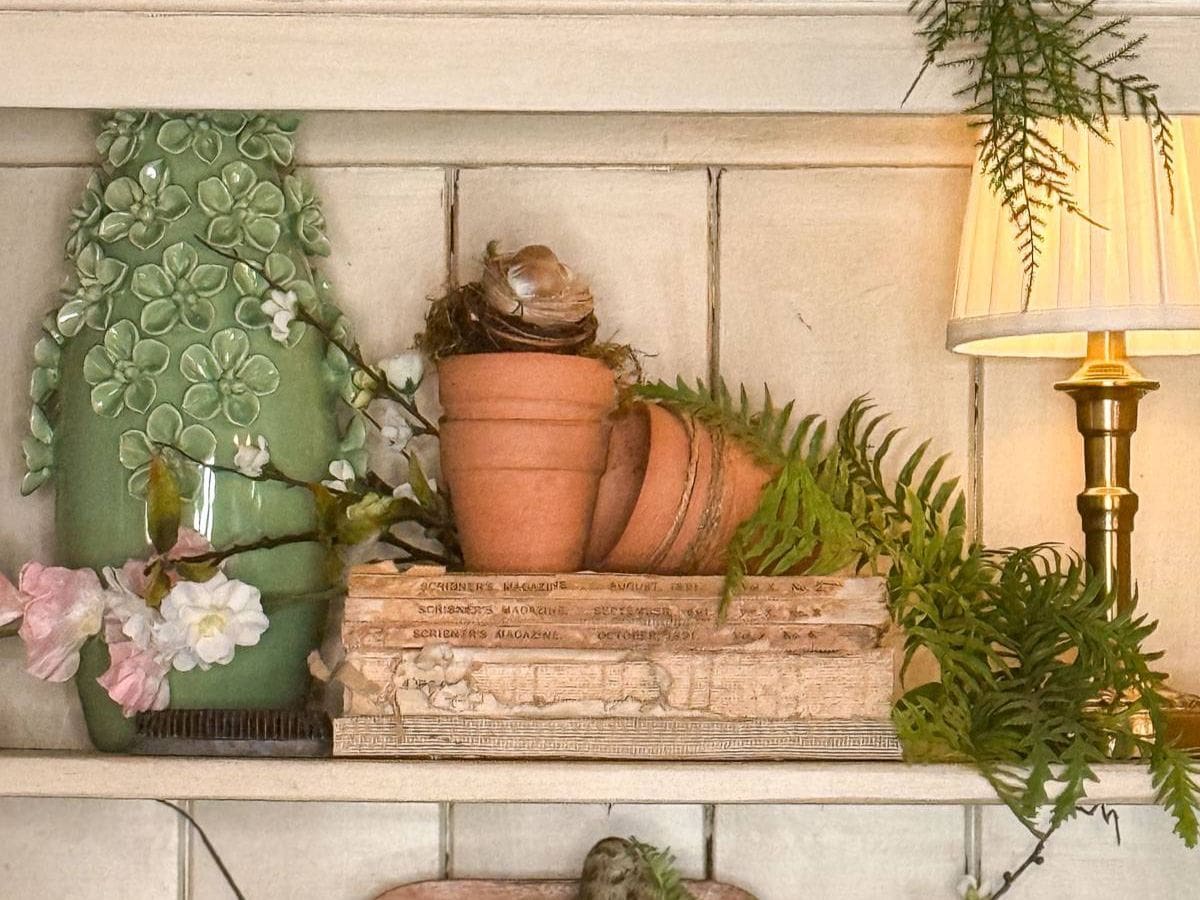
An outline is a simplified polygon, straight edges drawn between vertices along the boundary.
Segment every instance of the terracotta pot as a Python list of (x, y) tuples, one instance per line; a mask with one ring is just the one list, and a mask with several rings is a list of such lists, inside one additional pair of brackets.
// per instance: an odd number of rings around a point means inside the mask
[[(602, 482), (585, 563), (588, 567), (603, 571), (664, 574), (721, 574), (724, 570), (728, 546), (738, 526), (752, 514), (761, 500), (762, 492), (775, 473), (757, 462), (742, 445), (690, 418), (682, 418), (659, 406), (647, 403), (616, 422), (610, 440), (609, 464)], [(629, 503), (630, 494), (636, 494), (636, 502)]]
[(586, 358), (527, 353), (502, 353), (454, 357), (439, 364), (440, 395), (444, 413), (440, 428), (441, 468), (449, 488), (466, 567), (472, 571), (507, 572), (563, 572), (580, 570), (608, 445), (608, 417), (615, 394), (613, 373), (600, 362)]

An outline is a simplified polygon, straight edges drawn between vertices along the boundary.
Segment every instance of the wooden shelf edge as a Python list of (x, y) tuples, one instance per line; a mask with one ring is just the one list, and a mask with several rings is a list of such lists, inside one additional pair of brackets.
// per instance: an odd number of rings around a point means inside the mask
[[(901, 99), (924, 54), (910, 17), (893, 3), (857, 3), (853, 15), (836, 14), (833, 2), (772, 4), (772, 15), (715, 15), (715, 3), (693, 5), (708, 14), (677, 14), (658, 3), (516, 4), (530, 11), (557, 10), (559, 14), (514, 15), (505, 4), (468, 6), (472, 13), (446, 14), (453, 5), (407, 6), (399, 13), (350, 0), (314, 11), (315, 6), (195, 0), (181, 13), (158, 2), (82, 0), (30, 9), (5, 0), (0, 12), (0, 107), (93, 108), (123, 107), (556, 112), (947, 113), (962, 108), (953, 91), (962, 84), (958, 72), (932, 69), (902, 110)], [(1200, 111), (1200, 15), (1190, 1), (1185, 15), (1137, 15), (1129, 30), (1149, 34), (1138, 68), (1162, 84), (1160, 97), (1169, 112)], [(121, 47), (138, 47), (138, 53), (114, 52)]]
[[(198, 799), (371, 802), (485, 802), (807, 804), (856, 805), (897, 804), (952, 805), (998, 803), (986, 781), (967, 766), (860, 762), (775, 763), (771, 762), (699, 763), (509, 761), (291, 760), (142, 757), (82, 753), (0, 750), (0, 797), (69, 797), (123, 799)], [(1151, 781), (1144, 767), (1128, 763), (1095, 767), (1100, 781), (1089, 788), (1090, 802), (1114, 804), (1153, 804)]]

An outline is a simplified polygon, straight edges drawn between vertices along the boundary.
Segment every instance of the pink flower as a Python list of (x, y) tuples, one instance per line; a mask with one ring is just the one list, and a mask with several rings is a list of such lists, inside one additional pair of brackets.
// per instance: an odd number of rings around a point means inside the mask
[(28, 598), (23, 594), (4, 576), (0, 573), (0, 627), (23, 617)]
[(112, 700), (120, 705), (126, 717), (130, 717), (139, 712), (165, 709), (169, 702), (169, 685), (165, 677), (170, 667), (151, 651), (139, 649), (131, 640), (108, 645), (111, 667), (96, 680), (106, 690)]
[(168, 559), (177, 560), (192, 556), (204, 554), (213, 550), (213, 546), (205, 536), (191, 528), (184, 526), (179, 529), (176, 543), (167, 554)]
[(27, 597), (23, 620), (19, 633), (27, 648), (27, 671), (36, 677), (57, 682), (69, 680), (78, 670), (80, 649), (88, 637), (97, 633), (102, 626), (105, 603), (104, 592), (96, 573), (89, 569), (74, 570), (60, 567), (46, 567), (34, 561), (23, 566), (20, 575), (20, 589)]

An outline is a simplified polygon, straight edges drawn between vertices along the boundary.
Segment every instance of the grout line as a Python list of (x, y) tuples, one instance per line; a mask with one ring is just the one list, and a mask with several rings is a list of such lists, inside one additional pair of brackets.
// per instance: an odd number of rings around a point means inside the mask
[(705, 880), (715, 880), (715, 864), (716, 804), (703, 804), (704, 877)]
[(445, 264), (446, 268), (446, 286), (448, 291), (457, 287), (459, 204), (459, 167), (449, 165), (444, 172), (445, 181), (443, 193), (444, 213), (444, 236), (446, 252)]
[(721, 333), (720, 308), (720, 218), (721, 210), (720, 187), (723, 170), (719, 167), (708, 167), (707, 217), (707, 312), (706, 335), (708, 355), (707, 377), (710, 385), (715, 385), (720, 377), (721, 369), (720, 337)]
[(453, 831), (453, 820), (454, 804), (447, 802), (438, 803), (439, 813), (439, 879), (448, 880), (452, 878), (454, 873), (454, 865), (453, 852), (454, 848)]
[(983, 807), (979, 805), (973, 805), (966, 808), (969, 820), (967, 852), (968, 856), (966, 861), (968, 868), (967, 874), (972, 875), (981, 886), (983, 882), (983, 833), (984, 829), (983, 816)]
[(970, 492), (968, 516), (968, 534), (973, 541), (982, 543), (983, 537), (984, 398), (984, 360), (975, 356), (970, 363), (970, 408), (968, 450), (968, 487)]
[[(177, 825), (177, 895), (180, 900), (191, 900), (194, 892), (193, 875), (193, 861), (192, 830), (187, 820), (180, 816), (176, 815)], [(176, 801), (189, 815), (194, 815), (194, 801), (190, 800)]]

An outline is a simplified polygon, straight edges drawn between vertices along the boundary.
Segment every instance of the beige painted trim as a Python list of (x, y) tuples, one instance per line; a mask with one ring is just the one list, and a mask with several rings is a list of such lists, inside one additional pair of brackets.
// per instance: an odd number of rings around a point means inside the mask
[[(694, 167), (875, 166), (970, 166), (974, 157), (973, 134), (960, 116), (699, 115), (615, 113), (593, 114), (349, 112), (314, 112), (306, 114), (298, 151), (301, 164), (311, 166), (399, 165), (404, 166), (690, 166)], [(93, 114), (85, 111), (0, 109), (0, 165), (95, 165)]]
[[(362, 0), (304, 0), (298, 11), (281, 0), (237, 0), (236, 12), (180, 12), (158, 0), (153, 10), (94, 11), (113, 0), (61, 0), (77, 11), (48, 8), (0, 11), (0, 106), (69, 108), (138, 107), (207, 107), (402, 110), (829, 112), (895, 113), (922, 56), (908, 15), (888, 3), (856, 3), (854, 16), (832, 3), (781, 7), (771, 15), (713, 15), (718, 6), (708, 2), (705, 15), (594, 12), (592, 1), (567, 6), (587, 13), (547, 15), (408, 13), (365, 11), (343, 5)], [(1174, 111), (1200, 110), (1200, 16), (1139, 16), (1133, 25), (1151, 34), (1141, 66), (1163, 82), (1162, 99)], [(911, 113), (955, 112), (955, 73), (931, 71), (904, 111)], [(517, 0), (529, 13), (565, 8)], [(137, 47), (138, 53), (115, 53), (114, 47)], [(40, 0), (5, 0), (26, 5)]]
[[(889, 763), (718, 763), (427, 761), (373, 760), (242, 760), (135, 757), (97, 754), (0, 751), (0, 796), (52, 797), (286, 800), (295, 801), (765, 803), (838, 804), (995, 804), (999, 801), (985, 780), (966, 766)], [(1100, 781), (1088, 787), (1090, 803), (1149, 804), (1155, 800), (1145, 766), (1111, 764), (1094, 767)]]
[[(175, 0), (169, 3), (159, 0), (0, 0), (0, 10), (93, 11), (146, 11), (164, 13), (194, 12), (301, 13), (338, 13), (479, 15), (666, 15), (735, 16), (907, 14), (909, 0)], [(1112, 15), (1188, 15), (1200, 12), (1198, 0), (1100, 0), (1098, 11)]]

